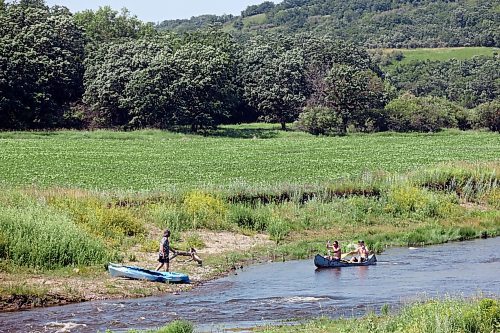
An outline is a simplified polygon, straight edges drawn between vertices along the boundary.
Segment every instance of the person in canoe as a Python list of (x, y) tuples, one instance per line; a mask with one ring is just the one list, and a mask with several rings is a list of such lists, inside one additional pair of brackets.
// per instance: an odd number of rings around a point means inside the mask
[(332, 249), (333, 255), (334, 256), (330, 256), (329, 260), (337, 260), (337, 261), (341, 259), (341, 249), (337, 240), (335, 240), (331, 245), (329, 240), (326, 245), (327, 249)]
[(359, 240), (358, 243), (357, 248), (353, 251), (350, 252), (346, 255), (351, 255), (356, 254), (358, 255), (354, 257), (348, 262), (363, 262), (367, 260), (370, 253), (363, 240)]
[(160, 271), (161, 267), (165, 265), (165, 271), (168, 272), (169, 270), (169, 252), (171, 251), (170, 247), (170, 243), (169, 239), (170, 235), (170, 230), (167, 229), (163, 234), (163, 236), (160, 242), (159, 255), (159, 259), (158, 257), (159, 264), (156, 269), (156, 271)]

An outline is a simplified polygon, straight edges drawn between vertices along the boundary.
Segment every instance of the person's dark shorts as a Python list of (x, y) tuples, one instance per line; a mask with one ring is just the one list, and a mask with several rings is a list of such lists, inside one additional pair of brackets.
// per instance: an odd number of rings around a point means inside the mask
[(161, 263), (169, 263), (169, 257), (164, 257), (161, 255), (159, 255), (158, 261)]

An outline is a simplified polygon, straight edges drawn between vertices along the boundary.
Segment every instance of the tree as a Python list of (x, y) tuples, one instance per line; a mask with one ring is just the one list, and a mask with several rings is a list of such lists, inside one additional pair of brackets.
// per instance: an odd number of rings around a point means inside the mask
[(19, 3), (5, 4), (0, 12), (0, 81), (0, 127), (12, 129), (46, 128), (61, 125), (63, 113), (70, 105), (81, 97), (83, 72), (84, 42), (82, 30), (74, 24), (71, 14), (68, 10), (62, 7), (48, 8), (43, 1), (27, 0)]
[(245, 49), (243, 56), (242, 80), (243, 82), (244, 96), (250, 105), (260, 111), (267, 121), (278, 121), (281, 125), (282, 129), (286, 131), (286, 123), (296, 119), (299, 108), (304, 104), (307, 94), (307, 87), (305, 79), (305, 61), (301, 50), (297, 48), (287, 48), (288, 45), (279, 45), (267, 44), (258, 39), (253, 41), (251, 45)]
[(491, 131), (495, 131), (500, 133), (500, 100), (495, 100), (490, 102), (481, 104), (476, 109), (478, 117), (478, 123), (479, 127), (488, 127)]
[(132, 91), (138, 91), (128, 85), (142, 78), (137, 73), (150, 67), (153, 61), (158, 54), (164, 55), (173, 52), (169, 39), (146, 38), (138, 40), (130, 40), (126, 42), (117, 42), (105, 44), (90, 55), (85, 61), (86, 69), (84, 81), (85, 91), (83, 100), (91, 109), (93, 125), (100, 127), (117, 127), (128, 126), (135, 115), (130, 114), (138, 111), (137, 106), (127, 94)]
[(196, 131), (201, 128), (213, 127), (221, 123), (229, 114), (231, 107), (230, 95), (233, 90), (231, 59), (227, 54), (211, 46), (197, 43), (187, 43), (175, 52), (172, 58), (172, 63), (176, 76), (171, 87), (174, 99), (175, 111), (174, 115), (176, 124), (181, 125), (190, 125), (192, 130)]
[(137, 39), (142, 37), (155, 35), (154, 25), (150, 23), (144, 23), (135, 16), (131, 16), (129, 12), (125, 7), (119, 12), (108, 6), (104, 6), (95, 11), (91, 10), (85, 10), (74, 15), (75, 22), (85, 31), (88, 43), (94, 47), (95, 45), (122, 39)]
[(325, 80), (326, 86), (326, 103), (342, 120), (341, 132), (346, 134), (348, 123), (359, 124), (364, 118), (365, 113), (371, 109), (378, 109), (383, 107), (385, 103), (384, 88), (383, 82), (375, 73), (370, 70), (360, 70), (348, 65), (334, 65), (329, 72)]

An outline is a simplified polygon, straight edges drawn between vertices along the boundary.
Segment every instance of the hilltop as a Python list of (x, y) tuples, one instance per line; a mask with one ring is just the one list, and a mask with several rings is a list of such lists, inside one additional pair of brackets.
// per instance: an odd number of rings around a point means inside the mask
[(480, 0), (451, 2), (447, 1), (389, 0), (369, 0), (365, 1), (353, 0), (286, 0), (277, 5), (268, 1), (256, 6), (249, 6), (238, 16), (226, 15), (222, 16), (208, 15), (194, 17), (188, 20), (171, 20), (160, 23), (157, 28), (161, 30), (171, 30), (179, 32), (191, 31), (206, 26), (216, 24), (223, 25), (224, 30), (238, 34), (243, 38), (259, 33), (276, 32), (291, 34), (309, 32), (319, 35), (325, 35), (358, 42), (369, 48), (382, 48), (448, 47), (465, 46), (500, 46), (500, 32), (498, 28), (498, 19), (500, 12), (500, 6), (491, 1)]

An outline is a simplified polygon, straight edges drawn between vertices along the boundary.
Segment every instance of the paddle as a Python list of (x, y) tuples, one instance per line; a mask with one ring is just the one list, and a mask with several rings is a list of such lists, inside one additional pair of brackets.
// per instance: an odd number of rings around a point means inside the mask
[(346, 253), (345, 253), (341, 255), (341, 259), (343, 259), (348, 256), (353, 254), (357, 252), (348, 252)]

